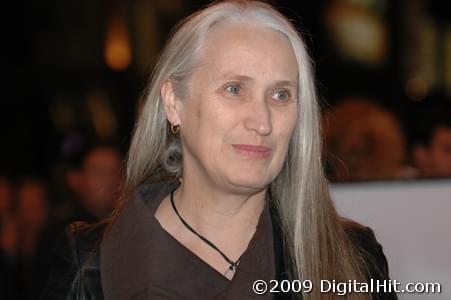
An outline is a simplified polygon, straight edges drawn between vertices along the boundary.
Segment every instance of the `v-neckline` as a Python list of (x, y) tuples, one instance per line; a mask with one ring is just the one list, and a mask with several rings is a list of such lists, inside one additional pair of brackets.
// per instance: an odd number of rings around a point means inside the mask
[(275, 262), (274, 258), (272, 221), (268, 205), (264, 209), (258, 223), (256, 231), (241, 259), (240, 265), (231, 281), (181, 244), (163, 229), (154, 215), (157, 207), (166, 196), (179, 185), (173, 181), (141, 186), (127, 203), (113, 224), (111, 230), (102, 243), (100, 256), (102, 288), (106, 299), (129, 299), (134, 297), (160, 299), (184, 299), (191, 297), (199, 298), (212, 297), (216, 299), (234, 299), (242, 297), (252, 298), (256, 295), (252, 291), (252, 282), (258, 279), (269, 280), (275, 278)]
[[(160, 232), (166, 237), (168, 242), (182, 250), (189, 258), (206, 267), (214, 274), (229, 284), (232, 284), (234, 280), (236, 280), (237, 275), (240, 271), (240, 267), (241, 261), (245, 260), (249, 249), (252, 249), (259, 234), (258, 230), (262, 225), (262, 219), (266, 211), (267, 207), (266, 203), (262, 212), (259, 217), (255, 231), (246, 248), (240, 257), (240, 263), (237, 267), (234, 276), (230, 279), (220, 272), (199, 256), (171, 234), (171, 233), (164, 228), (155, 215), (156, 211), (161, 204), (166, 198), (168, 196), (164, 196), (160, 201), (155, 201), (151, 207), (152, 217), (152, 221), (158, 228)], [(176, 188), (170, 192), (173, 192)]]

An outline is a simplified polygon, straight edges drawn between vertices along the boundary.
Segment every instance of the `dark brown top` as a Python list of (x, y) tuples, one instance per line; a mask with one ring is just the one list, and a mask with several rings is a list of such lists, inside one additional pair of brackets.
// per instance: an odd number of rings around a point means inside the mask
[[(131, 298), (130, 291), (139, 299), (146, 297), (150, 299), (230, 299), (271, 299), (270, 294), (263, 296), (256, 295), (252, 289), (252, 284), (255, 280), (262, 279), (268, 281), (275, 278), (275, 265), (273, 245), (273, 236), (271, 218), (268, 206), (266, 206), (260, 217), (255, 233), (246, 250), (241, 257), (240, 263), (232, 280), (229, 280), (181, 244), (167, 232), (161, 226), (154, 216), (156, 210), (163, 199), (173, 190), (177, 188), (177, 183), (166, 184), (139, 191), (137, 196), (129, 203), (113, 228), (109, 236), (116, 235), (111, 239), (107, 238), (108, 243), (104, 243), (102, 248), (114, 250), (114, 269), (108, 270), (110, 263), (105, 267), (106, 271), (102, 273), (102, 284), (106, 299)], [(125, 286), (123, 284), (138, 282), (145, 280), (145, 290), (137, 291), (133, 284)], [(125, 257), (121, 255), (122, 251), (135, 254), (131, 257), (129, 253)], [(133, 273), (121, 268), (135, 268)], [(123, 280), (123, 273), (127, 274), (127, 280)], [(129, 221), (121, 225), (121, 219)], [(114, 241), (121, 241), (122, 245), (115, 244)], [(130, 247), (134, 247), (134, 251), (130, 251)], [(122, 286), (115, 286), (116, 282)], [(113, 292), (110, 296), (107, 291)], [(111, 250), (109, 259), (111, 263)], [(117, 238), (118, 234), (123, 238)]]
[[(46, 287), (41, 299), (51, 300), (68, 299), (106, 299), (110, 300), (153, 299), (251, 299), (258, 297), (251, 292), (251, 284), (254, 279), (272, 279), (275, 268), (278, 280), (290, 278), (289, 263), (283, 252), (283, 234), (279, 227), (280, 221), (276, 211), (270, 209), (270, 221), (267, 209), (263, 212), (255, 235), (243, 256), (243, 260), (233, 280), (229, 282), (214, 270), (174, 241), (170, 242), (171, 237), (163, 231), (156, 221), (153, 213), (162, 199), (178, 186), (176, 182), (146, 185), (139, 188), (134, 197), (128, 201), (110, 228), (111, 222), (102, 222), (95, 225), (89, 225), (77, 222), (68, 226), (66, 235), (57, 248), (54, 264)], [(381, 246), (377, 241), (371, 229), (352, 222), (343, 223), (348, 236), (364, 260), (368, 268), (368, 277), (377, 280), (389, 280), (388, 265)], [(372, 293), (372, 300), (397, 300), (396, 292), (389, 293)], [(293, 299), (293, 293), (274, 293), (274, 299), (281, 300)], [(167, 247), (155, 246), (155, 241), (168, 241)], [(268, 299), (272, 295), (268, 293), (258, 299)], [(275, 242), (272, 248), (271, 239)], [(161, 233), (161, 239), (156, 238)]]

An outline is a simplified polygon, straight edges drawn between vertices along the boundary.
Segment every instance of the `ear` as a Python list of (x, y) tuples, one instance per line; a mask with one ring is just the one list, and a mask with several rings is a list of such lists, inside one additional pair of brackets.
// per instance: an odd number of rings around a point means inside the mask
[(174, 125), (180, 125), (181, 121), (180, 120), (180, 108), (179, 101), (175, 95), (173, 85), (170, 80), (166, 80), (163, 84), (160, 91), (162, 98), (164, 106), (166, 117), (169, 122)]

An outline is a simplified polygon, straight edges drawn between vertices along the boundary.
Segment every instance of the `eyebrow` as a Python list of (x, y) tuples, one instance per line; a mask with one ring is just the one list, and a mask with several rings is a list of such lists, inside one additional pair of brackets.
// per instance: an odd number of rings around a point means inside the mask
[(216, 80), (227, 79), (231, 79), (239, 81), (243, 81), (248, 82), (253, 81), (253, 78), (249, 76), (237, 74), (232, 72), (227, 72), (225, 73), (220, 75), (215, 78)]
[(281, 81), (277, 81), (272, 85), (275, 86), (288, 86), (293, 88), (297, 88), (297, 83), (294, 82), (289, 80), (279, 80)]
[[(223, 74), (222, 74), (215, 78), (215, 80), (219, 80), (229, 78), (234, 80), (246, 82), (251, 82), (255, 80), (251, 77), (246, 75), (242, 75), (231, 72), (227, 72)], [(297, 83), (293, 81), (289, 80), (279, 80), (275, 82), (270, 85), (276, 87), (281, 86), (288, 86), (293, 88), (297, 88)]]

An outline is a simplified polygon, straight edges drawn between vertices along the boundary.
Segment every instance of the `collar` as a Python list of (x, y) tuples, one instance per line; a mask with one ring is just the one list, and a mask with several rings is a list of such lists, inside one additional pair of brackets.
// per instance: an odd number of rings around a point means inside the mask
[(151, 227), (151, 220), (149, 217), (149, 208), (148, 204), (159, 203), (159, 201), (149, 201), (152, 200), (160, 200), (166, 195), (178, 187), (179, 183), (176, 181), (171, 181), (152, 184), (147, 184), (139, 187), (135, 192), (133, 196), (129, 198), (117, 217), (109, 232), (104, 239), (100, 248), (100, 257), (101, 279), (103, 292), (105, 299), (131, 299), (136, 297), (141, 298), (140, 294), (145, 291), (150, 270), (146, 265), (149, 260), (149, 250), (154, 246), (150, 244), (148, 237), (149, 232), (145, 229)]
[[(151, 244), (149, 237), (151, 225), (150, 213), (155, 210), (163, 198), (180, 185), (177, 180), (167, 181), (142, 185), (135, 191), (134, 195), (130, 198), (116, 218), (109, 232), (102, 242), (100, 249), (100, 267), (102, 288), (105, 299), (129, 299), (146, 298), (146, 290), (151, 272), (156, 272), (149, 267), (151, 249), (156, 246)], [(273, 235), (276, 277), (278, 279), (284, 279), (283, 239), (279, 225), (279, 220), (275, 210), (270, 207), (269, 211), (273, 228)]]

